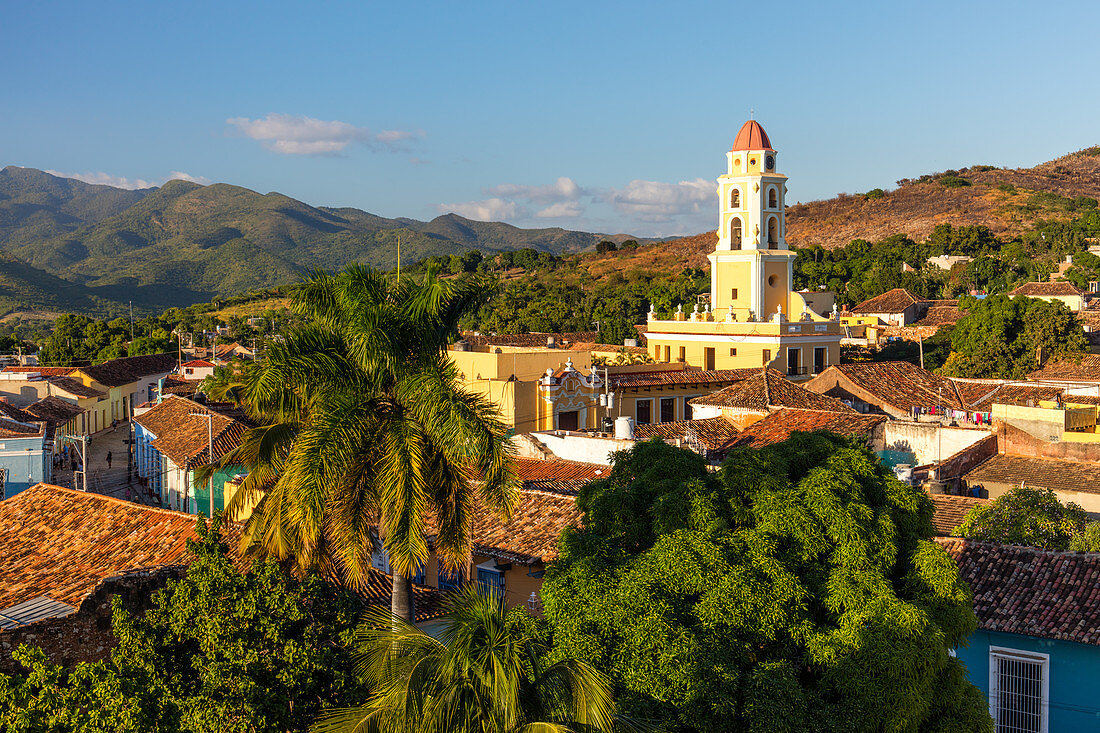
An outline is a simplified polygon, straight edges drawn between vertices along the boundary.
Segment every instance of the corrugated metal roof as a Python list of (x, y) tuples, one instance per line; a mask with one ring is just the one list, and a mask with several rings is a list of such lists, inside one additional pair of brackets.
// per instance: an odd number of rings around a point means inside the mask
[(55, 600), (47, 596), (42, 595), (4, 609), (0, 609), (0, 630), (7, 630), (45, 619), (64, 617), (76, 611), (74, 606)]

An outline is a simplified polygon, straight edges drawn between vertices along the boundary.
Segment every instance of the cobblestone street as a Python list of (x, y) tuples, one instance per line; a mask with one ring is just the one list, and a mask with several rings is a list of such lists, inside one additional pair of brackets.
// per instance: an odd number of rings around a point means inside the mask
[[(132, 473), (129, 461), (129, 432), (127, 423), (120, 423), (115, 430), (108, 429), (91, 436), (88, 441), (87, 490), (92, 492), (149, 505), (156, 505), (156, 501), (147, 497), (137, 481), (136, 474)], [(61, 486), (82, 489), (84, 485), (74, 486), (70, 462), (64, 461), (54, 471), (54, 483)], [(112, 459), (109, 467), (107, 460), (108, 452)]]

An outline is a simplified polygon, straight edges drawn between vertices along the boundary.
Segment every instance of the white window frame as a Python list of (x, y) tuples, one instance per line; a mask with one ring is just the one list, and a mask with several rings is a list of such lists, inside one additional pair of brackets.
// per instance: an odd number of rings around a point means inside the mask
[(1044, 653), (994, 646), (989, 647), (989, 709), (994, 722), (994, 733), (1015, 733), (1016, 729), (1002, 728), (998, 719), (999, 705), (999, 685), (998, 660), (1003, 659), (1040, 665), (1041, 674), (1040, 691), (1040, 718), (1039, 733), (1048, 733), (1049, 719), (1049, 681), (1050, 655)]

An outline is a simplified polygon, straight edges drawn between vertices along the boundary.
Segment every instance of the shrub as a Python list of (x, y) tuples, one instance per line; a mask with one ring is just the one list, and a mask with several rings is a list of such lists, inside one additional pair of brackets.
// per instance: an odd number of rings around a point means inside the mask
[(884, 194), (883, 189), (879, 188), (875, 188), (865, 193), (864, 196), (865, 199), (879, 199), (883, 198)]
[(972, 185), (970, 181), (956, 175), (944, 175), (939, 179), (939, 183), (943, 186), (950, 188), (955, 188), (971, 186)]

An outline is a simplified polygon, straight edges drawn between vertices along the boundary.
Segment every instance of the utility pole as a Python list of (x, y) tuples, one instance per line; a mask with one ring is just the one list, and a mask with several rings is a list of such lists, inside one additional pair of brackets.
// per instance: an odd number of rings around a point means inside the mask
[(921, 369), (924, 369), (923, 336), (918, 332), (919, 349), (920, 357), (920, 365)]
[(130, 300), (129, 303), (130, 320), (131, 342), (132, 343), (134, 339), (134, 326), (132, 304), (132, 300)]

